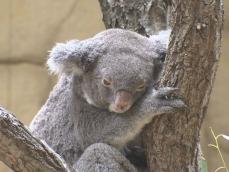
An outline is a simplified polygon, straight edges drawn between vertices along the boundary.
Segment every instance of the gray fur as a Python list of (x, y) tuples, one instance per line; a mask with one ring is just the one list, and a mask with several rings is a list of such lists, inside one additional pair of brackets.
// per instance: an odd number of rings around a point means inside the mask
[[(133, 165), (116, 149), (103, 143), (95, 143), (90, 146), (85, 150), (83, 154), (74, 166), (74, 170), (75, 168), (81, 172), (130, 172), (137, 172), (137, 171)], [(95, 163), (90, 163), (93, 162)]]
[[(100, 33), (94, 37), (83, 41), (71, 41), (64, 44), (57, 44), (51, 52), (47, 63), (51, 71), (59, 75), (59, 81), (51, 93), (46, 103), (41, 109), (31, 123), (30, 128), (36, 136), (46, 141), (56, 152), (62, 156), (71, 168), (78, 168), (82, 171), (84, 171), (79, 163), (92, 163), (85, 166), (85, 171), (90, 172), (98, 171), (96, 163), (99, 158), (102, 162), (109, 153), (111, 154), (107, 157), (111, 162), (116, 161), (116, 165), (125, 163), (128, 168), (133, 168), (125, 157), (118, 153), (115, 148), (121, 151), (126, 144), (133, 139), (142, 129), (156, 115), (173, 112), (184, 107), (184, 103), (178, 99), (165, 99), (165, 97), (176, 93), (178, 89), (168, 88), (162, 88), (156, 91), (153, 86), (160, 71), (155, 75), (155, 70), (161, 63), (161, 54), (166, 51), (168, 39), (166, 43), (164, 38), (160, 40), (160, 35), (149, 38), (144, 37), (134, 32), (118, 29), (111, 29)], [(133, 95), (133, 103), (131, 108), (122, 113), (109, 112), (109, 107), (114, 101), (114, 95), (120, 90), (125, 90)], [(111, 78), (113, 82), (111, 88), (107, 88), (103, 86), (101, 80), (105, 77)], [(145, 89), (141, 91), (136, 91), (137, 86), (144, 81), (145, 85)], [(92, 156), (94, 150), (101, 152), (95, 155), (101, 158), (87, 157), (87, 155)], [(119, 165), (118, 172), (127, 171), (129, 170)], [(105, 172), (110, 170), (103, 170), (100, 172)], [(88, 158), (94, 161), (87, 161)], [(94, 144), (94, 147), (88, 147)], [(111, 157), (116, 158), (113, 161)], [(105, 143), (103, 144), (95, 144), (96, 143)]]

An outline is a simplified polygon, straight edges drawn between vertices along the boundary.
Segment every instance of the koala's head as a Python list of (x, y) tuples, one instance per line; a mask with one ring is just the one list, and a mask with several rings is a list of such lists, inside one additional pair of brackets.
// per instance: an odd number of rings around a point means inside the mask
[(95, 37), (82, 41), (71, 41), (64, 44), (57, 44), (50, 53), (50, 57), (47, 62), (51, 71), (60, 75), (64, 73), (68, 75), (74, 75), (80, 79), (82, 95), (88, 103), (100, 108), (104, 108), (117, 113), (123, 113), (130, 109), (133, 104), (142, 96), (149, 85), (156, 81), (161, 71), (163, 58), (164, 58), (168, 40), (161, 40), (157, 37), (151, 38), (147, 38), (133, 32), (119, 29), (112, 29), (99, 33)]

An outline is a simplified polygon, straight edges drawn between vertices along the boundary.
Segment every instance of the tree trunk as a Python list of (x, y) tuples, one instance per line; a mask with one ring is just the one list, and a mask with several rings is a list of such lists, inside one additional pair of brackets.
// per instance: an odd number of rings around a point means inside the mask
[(121, 28), (131, 30), (139, 33), (146, 36), (152, 35), (154, 32), (168, 28), (167, 27), (167, 13), (170, 2), (169, 0), (114, 0), (99, 0), (103, 14), (103, 20), (106, 27), (107, 28)]
[(5, 110), (0, 107), (0, 160), (3, 162), (9, 167), (16, 172), (58, 172), (67, 172), (69, 171), (66, 164), (49, 146), (42, 142), (38, 139), (32, 136), (32, 134), (27, 130), (23, 124), (19, 121), (11, 114)]
[(169, 47), (160, 83), (160, 87), (167, 86), (171, 86), (180, 88), (181, 94), (189, 108), (189, 111), (182, 113), (177, 113), (173, 115), (162, 115), (154, 118), (151, 124), (148, 125), (144, 131), (144, 140), (147, 150), (147, 154), (148, 164), (151, 172), (196, 172), (200, 171), (199, 160), (199, 140), (200, 130), (207, 108), (215, 76), (220, 55), (221, 35), (223, 20), (223, 4), (221, 0), (174, 0), (171, 4), (171, 8), (168, 9), (169, 1), (163, 0), (137, 0), (139, 1), (129, 0), (125, 1), (119, 0), (115, 1), (111, 0), (100, 0), (101, 7), (103, 12), (103, 19), (107, 28), (114, 27), (118, 27), (132, 30), (147, 36), (161, 29), (165, 29), (168, 24), (167, 16), (171, 13), (170, 18), (172, 30)]

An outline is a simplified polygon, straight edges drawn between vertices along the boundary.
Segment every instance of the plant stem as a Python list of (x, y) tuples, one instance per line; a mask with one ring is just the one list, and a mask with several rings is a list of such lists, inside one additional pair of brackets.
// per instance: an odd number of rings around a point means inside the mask
[(211, 132), (214, 138), (216, 145), (215, 146), (217, 149), (221, 159), (224, 167), (226, 171), (227, 172), (228, 172), (228, 169), (225, 162), (222, 154), (219, 146), (218, 141), (219, 136), (220, 136), (222, 135), (218, 135), (216, 136), (212, 128), (210, 128), (211, 130)]

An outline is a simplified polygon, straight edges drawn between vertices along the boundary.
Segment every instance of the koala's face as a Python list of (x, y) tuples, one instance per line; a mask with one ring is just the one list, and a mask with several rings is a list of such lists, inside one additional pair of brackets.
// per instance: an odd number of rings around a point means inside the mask
[(152, 78), (153, 64), (145, 61), (138, 57), (125, 55), (117, 57), (107, 55), (99, 59), (98, 64), (92, 72), (88, 72), (83, 78), (82, 85), (84, 96), (89, 103), (94, 105), (98, 107), (105, 108), (112, 112), (121, 113), (125, 112), (130, 109), (133, 104), (141, 97), (149, 85), (150, 81), (150, 78)]
[(91, 104), (99, 108), (103, 108), (118, 113), (123, 113), (130, 109), (133, 104), (142, 96), (149, 85), (157, 80), (162, 67), (161, 54), (165, 54), (167, 44), (164, 44), (164, 36), (162, 40), (160, 35), (152, 37), (152, 39), (144, 37), (136, 33), (130, 31), (119, 29), (111, 29), (100, 33), (89, 39), (81, 41), (76, 40), (70, 41), (64, 44), (57, 44), (52, 50), (47, 63), (51, 71), (60, 75), (64, 73), (68, 75), (74, 75), (82, 80), (80, 83), (80, 92), (83, 92), (83, 96), (89, 104)]

